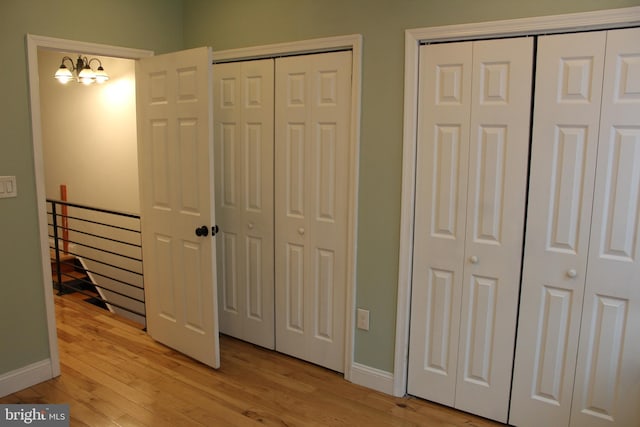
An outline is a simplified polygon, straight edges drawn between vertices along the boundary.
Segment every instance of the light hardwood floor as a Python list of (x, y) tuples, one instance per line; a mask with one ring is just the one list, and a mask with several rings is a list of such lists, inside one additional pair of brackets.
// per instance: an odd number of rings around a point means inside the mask
[(55, 297), (62, 376), (0, 399), (0, 403), (69, 403), (72, 426), (189, 426), (193, 425), (220, 426), (268, 425), (273, 426), (444, 426), (485, 427), (502, 425), (497, 423), (415, 398), (396, 398), (349, 383), (339, 374), (296, 359), (224, 336), (221, 337), (221, 369), (213, 370), (153, 341), (141, 330), (71, 295)]

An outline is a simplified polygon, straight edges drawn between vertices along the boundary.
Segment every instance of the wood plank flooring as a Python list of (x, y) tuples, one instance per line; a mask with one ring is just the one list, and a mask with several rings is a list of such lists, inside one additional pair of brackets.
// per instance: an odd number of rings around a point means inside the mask
[(71, 295), (55, 296), (59, 345), (62, 376), (0, 399), (0, 403), (70, 403), (71, 426), (247, 426), (256, 425), (279, 426), (387, 426), (486, 427), (503, 425), (415, 398), (396, 398), (344, 381), (342, 375), (284, 355), (257, 347), (225, 336), (221, 337), (221, 369), (213, 370), (154, 341), (138, 328)]

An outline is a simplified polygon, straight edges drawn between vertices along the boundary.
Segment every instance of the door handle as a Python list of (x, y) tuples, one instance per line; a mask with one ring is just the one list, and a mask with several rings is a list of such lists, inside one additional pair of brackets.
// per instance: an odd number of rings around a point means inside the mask
[(219, 231), (219, 227), (217, 225), (214, 225), (213, 227), (212, 225), (211, 232), (213, 238)]
[(196, 236), (202, 237), (203, 236), (207, 236), (209, 233), (208, 227), (203, 225), (203, 226), (196, 228), (195, 231)]

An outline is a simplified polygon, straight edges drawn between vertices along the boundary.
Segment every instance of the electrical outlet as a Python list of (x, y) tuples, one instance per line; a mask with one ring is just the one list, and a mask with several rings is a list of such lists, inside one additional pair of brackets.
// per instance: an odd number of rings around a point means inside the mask
[(369, 324), (370, 314), (369, 310), (358, 308), (357, 311), (357, 328), (363, 330), (368, 331), (369, 329)]

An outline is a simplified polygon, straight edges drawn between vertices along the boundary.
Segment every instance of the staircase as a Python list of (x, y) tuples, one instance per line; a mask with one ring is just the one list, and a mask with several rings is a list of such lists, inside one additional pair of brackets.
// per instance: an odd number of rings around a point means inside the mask
[(108, 309), (105, 303), (104, 303), (79, 259), (76, 256), (60, 252), (60, 278), (62, 285), (58, 282), (58, 270), (55, 255), (55, 251), (51, 248), (50, 255), (53, 284), (59, 295), (71, 294), (76, 292), (80, 292), (84, 296), (83, 300), (104, 309)]
[[(136, 214), (121, 212), (74, 203), (66, 202), (66, 191), (61, 191), (62, 200), (47, 199), (49, 220), (50, 258), (53, 277), (53, 287), (59, 296), (66, 295), (73, 298), (89, 297), (85, 301), (114, 313), (123, 315), (140, 324), (145, 325), (144, 290), (141, 245), (140, 216)], [(82, 256), (74, 255), (75, 250), (87, 250)], [(68, 215), (67, 208), (73, 208), (73, 216)]]
[(51, 248), (50, 253), (52, 276), (54, 286), (61, 294), (66, 293), (73, 292), (73, 290), (64, 286), (60, 286), (59, 280), (65, 285), (84, 290), (87, 289), (95, 290), (79, 260), (73, 255), (60, 252), (60, 280), (58, 277), (58, 267), (56, 260), (55, 251)]

